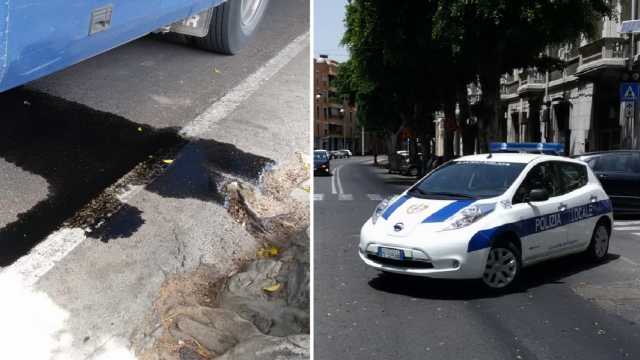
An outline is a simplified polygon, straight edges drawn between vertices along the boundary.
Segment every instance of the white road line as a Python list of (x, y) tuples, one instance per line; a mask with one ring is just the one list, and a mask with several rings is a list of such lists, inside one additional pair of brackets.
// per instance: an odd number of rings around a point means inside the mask
[[(242, 104), (266, 82), (278, 72), (309, 45), (309, 33), (307, 32), (296, 38), (263, 65), (255, 72), (243, 80), (220, 99), (212, 99), (212, 104), (201, 114), (184, 126), (180, 134), (186, 137), (196, 137), (206, 132), (215, 124), (229, 115)], [(15, 281), (17, 277), (24, 285), (31, 286), (35, 283), (76, 247), (84, 241), (86, 237), (83, 229), (73, 228), (62, 228), (49, 236), (32, 250), (29, 254), (19, 259), (10, 266), (3, 268), (0, 272), (0, 280), (10, 279)], [(129, 198), (144, 188), (140, 187), (134, 191), (126, 193)]]
[(338, 172), (342, 165), (341, 165), (337, 167), (332, 171), (332, 179), (331, 183), (332, 189), (332, 194), (336, 194), (338, 193), (336, 189), (336, 179), (338, 176)]
[(626, 257), (622, 256), (621, 255), (620, 259), (632, 265), (636, 266), (640, 266), (640, 264), (639, 264), (636, 262)]
[(367, 198), (368, 196), (369, 200), (378, 201), (382, 201), (382, 196), (381, 196), (378, 194), (367, 194)]
[(622, 220), (618, 221), (614, 221), (614, 226), (623, 226), (636, 225), (640, 225), (640, 221), (627, 221)]
[(632, 233), (633, 235), (640, 236), (640, 233)]
[(181, 135), (188, 137), (196, 137), (206, 132), (216, 123), (230, 115), (232, 112), (258, 90), (260, 86), (276, 74), (305, 48), (309, 45), (309, 32), (306, 32), (295, 39), (255, 72), (248, 77), (218, 100), (212, 99), (212, 104), (201, 114), (180, 130)]
[(640, 230), (640, 226), (630, 226), (628, 227), (614, 227), (614, 230), (619, 231), (636, 231)]
[(324, 194), (314, 194), (313, 197), (314, 197), (314, 201), (320, 201), (324, 200)]
[(339, 194), (338, 196), (338, 200), (345, 201), (352, 201), (353, 199), (353, 195), (351, 194)]
[(344, 194), (343, 188), (342, 185), (340, 178), (340, 174), (342, 166), (338, 168), (336, 174), (338, 188), (339, 194)]

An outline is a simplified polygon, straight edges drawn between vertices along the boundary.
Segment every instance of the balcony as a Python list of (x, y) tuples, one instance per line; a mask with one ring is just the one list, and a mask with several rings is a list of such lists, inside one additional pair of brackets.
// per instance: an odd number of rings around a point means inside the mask
[(519, 76), (521, 80), (520, 79), (520, 84), (517, 89), (517, 93), (520, 94), (539, 92), (544, 91), (545, 83), (546, 82), (545, 75), (541, 73), (534, 69), (528, 69), (525, 71), (521, 72)]
[(576, 75), (595, 75), (605, 69), (610, 68), (622, 68), (626, 65), (627, 55), (625, 40), (621, 38), (602, 38), (579, 48), (580, 59), (576, 71)]
[(501, 98), (506, 99), (517, 97), (518, 93), (517, 91), (519, 86), (519, 81), (517, 80), (513, 80), (509, 82), (503, 82), (501, 85)]

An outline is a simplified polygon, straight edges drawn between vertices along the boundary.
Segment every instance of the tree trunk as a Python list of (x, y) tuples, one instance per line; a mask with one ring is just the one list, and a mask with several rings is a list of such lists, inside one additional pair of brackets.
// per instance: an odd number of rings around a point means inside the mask
[(466, 155), (474, 154), (476, 149), (475, 148), (475, 143), (478, 132), (477, 124), (468, 124), (462, 129), (463, 149), (463, 154)]
[(460, 129), (462, 141), (462, 149), (463, 155), (469, 155), (475, 153), (475, 138), (477, 127), (476, 125), (471, 123), (471, 113), (467, 89), (467, 84), (459, 83), (456, 88), (456, 96), (460, 108), (460, 112), (458, 120), (458, 128)]
[(444, 155), (445, 159), (452, 159), (454, 156), (454, 135), (456, 128), (456, 119), (455, 112), (456, 108), (455, 95), (453, 94), (449, 94), (453, 96), (446, 96), (444, 106), (444, 128), (445, 132), (444, 137)]
[(480, 74), (480, 78), (482, 90), (482, 112), (478, 122), (478, 134), (479, 148), (480, 152), (487, 152), (489, 143), (493, 141), (499, 140), (500, 134), (499, 135), (500, 99), (499, 82), (500, 74), (496, 71), (486, 71)]

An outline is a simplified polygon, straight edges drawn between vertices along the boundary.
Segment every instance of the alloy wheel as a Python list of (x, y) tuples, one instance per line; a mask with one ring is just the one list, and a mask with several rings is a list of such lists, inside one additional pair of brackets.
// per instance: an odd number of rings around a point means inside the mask
[(499, 247), (497, 248), (492, 248), (487, 259), (485, 270), (483, 274), (483, 280), (485, 284), (492, 288), (503, 288), (510, 284), (516, 277), (518, 269), (518, 265), (516, 255), (509, 249)]

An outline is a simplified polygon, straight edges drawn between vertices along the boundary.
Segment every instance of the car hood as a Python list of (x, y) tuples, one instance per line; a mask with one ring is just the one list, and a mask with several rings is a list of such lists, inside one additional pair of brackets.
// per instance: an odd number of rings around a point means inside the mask
[(446, 221), (463, 209), (472, 204), (476, 200), (470, 199), (457, 200), (453, 199), (426, 199), (401, 195), (385, 209), (381, 217), (380, 226), (384, 227), (384, 231), (389, 235), (394, 236), (408, 236), (415, 230), (417, 226), (423, 224), (434, 229), (441, 229)]

